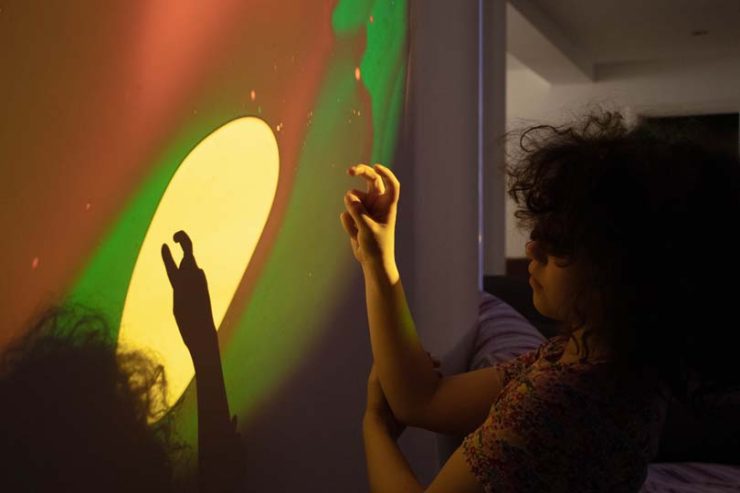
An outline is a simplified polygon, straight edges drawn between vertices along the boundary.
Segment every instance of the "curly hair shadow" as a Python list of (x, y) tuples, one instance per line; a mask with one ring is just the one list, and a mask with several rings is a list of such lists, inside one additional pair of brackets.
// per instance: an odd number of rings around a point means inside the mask
[(735, 327), (729, 322), (736, 319), (737, 294), (731, 287), (740, 277), (740, 262), (726, 261), (712, 265), (721, 253), (718, 235), (732, 227), (740, 215), (740, 157), (700, 144), (698, 127), (690, 123), (672, 131), (641, 118), (630, 127), (618, 111), (591, 111), (580, 121), (564, 126), (540, 125), (508, 132), (501, 137), (505, 141), (519, 134), (519, 148), (501, 168), (508, 180), (507, 194), (517, 203), (517, 228), (530, 231), (539, 248), (548, 255), (566, 258), (566, 265), (577, 265), (578, 279), (570, 302), (569, 317), (560, 324), (560, 333), (571, 335), (576, 328), (584, 327), (584, 343), (587, 359), (589, 339), (598, 333), (612, 351), (611, 366), (616, 376), (634, 378), (647, 372), (657, 375), (675, 397), (701, 412), (703, 399), (714, 393), (740, 389), (740, 374), (732, 368), (736, 349), (733, 344)]
[(5, 472), (0, 480), (14, 491), (175, 491), (177, 487), (173, 472), (175, 458), (188, 453), (188, 447), (175, 438), (172, 413), (165, 413), (164, 403), (166, 384), (163, 368), (141, 352), (118, 352), (109, 327), (103, 316), (80, 306), (50, 307), (34, 321), (26, 334), (6, 349), (0, 360), (0, 454), (4, 458)]

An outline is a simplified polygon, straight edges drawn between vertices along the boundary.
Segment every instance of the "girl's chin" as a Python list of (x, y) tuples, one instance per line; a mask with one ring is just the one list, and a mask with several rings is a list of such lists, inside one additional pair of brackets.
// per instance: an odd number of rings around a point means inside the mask
[(551, 314), (547, 309), (543, 309), (543, 308), (537, 301), (537, 296), (535, 292), (533, 295), (533, 305), (536, 311), (541, 315), (548, 318), (553, 318)]

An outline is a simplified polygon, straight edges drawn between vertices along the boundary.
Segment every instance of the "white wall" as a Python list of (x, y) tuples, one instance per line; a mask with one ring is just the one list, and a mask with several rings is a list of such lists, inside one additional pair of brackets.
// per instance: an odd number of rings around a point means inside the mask
[[(412, 166), (410, 175), (399, 176), (402, 186), (397, 233), (397, 259), (414, 320), (424, 348), (443, 360), (442, 371), (447, 374), (464, 371), (466, 351), (459, 350), (477, 317), (479, 265), (478, 176), (478, 1), (450, 2), (446, 0), (412, 0), (411, 45), (407, 107)], [(437, 453), (434, 433), (419, 429), (408, 429), (400, 441), (401, 447), (423, 484), (428, 484), (436, 473)]]
[[(657, 116), (727, 113), (740, 111), (740, 59), (684, 60), (676, 62), (647, 62), (615, 64), (596, 68), (596, 82), (566, 85), (552, 85), (535, 73), (512, 60), (507, 71), (507, 130), (543, 123), (556, 125), (566, 123), (584, 113), (590, 104), (602, 104), (608, 108), (621, 110), (629, 121), (639, 114)], [(523, 258), (528, 233), (516, 231), (514, 213), (516, 206), (507, 194), (506, 217), (506, 258)], [(510, 145), (518, 145), (518, 140), (512, 138), (507, 149), (507, 154), (513, 151)]]

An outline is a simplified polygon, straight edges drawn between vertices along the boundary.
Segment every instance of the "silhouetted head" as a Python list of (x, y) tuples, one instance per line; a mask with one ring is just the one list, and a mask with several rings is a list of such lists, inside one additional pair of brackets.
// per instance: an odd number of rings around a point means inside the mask
[(647, 368), (657, 371), (679, 399), (688, 396), (692, 375), (702, 379), (704, 390), (736, 387), (740, 382), (740, 374), (732, 366), (736, 326), (736, 285), (740, 280), (740, 262), (734, 261), (734, 245), (724, 243), (740, 216), (740, 157), (699, 144), (692, 126), (668, 132), (642, 119), (629, 128), (620, 113), (605, 111), (586, 115), (581, 121), (559, 127), (540, 125), (524, 129), (518, 143), (521, 151), (503, 168), (509, 179), (508, 194), (520, 206), (515, 214), (519, 227), (530, 231), (533, 242), (527, 245), (531, 273), (538, 274), (572, 266), (565, 278), (571, 288), (558, 304), (563, 306), (546, 308), (562, 322), (561, 334), (584, 328), (584, 342), (595, 335), (609, 344), (616, 370)]
[(154, 428), (147, 421), (164, 400), (165, 382), (162, 368), (140, 353), (117, 354), (115, 343), (103, 318), (79, 308), (53, 308), (42, 315), (25, 335), (9, 347), (0, 358), (0, 454), (4, 478), (0, 477), (3, 491), (173, 491), (172, 453), (181, 447), (172, 440), (170, 420), (162, 418)]

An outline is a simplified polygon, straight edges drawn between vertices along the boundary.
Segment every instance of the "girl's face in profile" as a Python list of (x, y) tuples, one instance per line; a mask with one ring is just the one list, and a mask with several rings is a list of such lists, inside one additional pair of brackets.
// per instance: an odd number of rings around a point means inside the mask
[(565, 320), (567, 311), (566, 302), (575, 280), (575, 264), (567, 265), (567, 259), (546, 254), (542, 250), (541, 246), (534, 239), (526, 243), (526, 255), (531, 260), (528, 270), (530, 274), (530, 284), (533, 290), (533, 303), (538, 312), (547, 317), (560, 321)]

